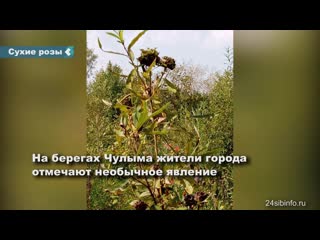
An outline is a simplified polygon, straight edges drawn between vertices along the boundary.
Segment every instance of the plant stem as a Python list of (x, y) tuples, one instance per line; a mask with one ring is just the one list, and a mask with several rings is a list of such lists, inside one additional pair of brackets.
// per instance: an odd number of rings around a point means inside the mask
[(154, 139), (154, 147), (155, 155), (157, 158), (158, 154), (158, 151), (157, 138), (155, 134), (153, 135)]
[[(138, 78), (140, 79), (143, 84), (145, 90), (147, 90), (147, 86), (145, 82), (141, 76), (139, 72), (138, 66), (134, 63), (133, 59), (131, 59), (130, 54), (127, 48), (124, 43), (123, 41), (122, 43), (123, 47), (126, 52), (131, 64), (133, 65), (136, 70)], [(136, 179), (139, 182), (145, 186), (146, 186), (151, 195), (155, 205), (157, 204), (157, 202), (153, 192), (146, 176), (144, 176), (144, 178), (146, 182), (146, 184), (143, 184), (140, 180)], [(137, 155), (138, 150), (137, 143), (134, 139), (134, 150)], [(140, 170), (142, 170), (142, 166), (140, 162), (139, 165)], [(153, 112), (153, 108), (151, 104), (152, 110)], [(156, 151), (156, 156), (157, 154), (157, 150)], [(157, 147), (155, 148), (157, 149)], [(150, 84), (151, 86), (151, 83)], [(155, 143), (156, 145), (156, 142)]]
[(163, 138), (168, 146), (169, 146), (172, 151), (175, 152), (175, 149), (173, 148), (165, 137), (163, 137)]
[(145, 178), (147, 185), (147, 187), (153, 199), (155, 205), (157, 205), (157, 202), (153, 192), (151, 189), (151, 187), (148, 181), (147, 180), (146, 176)]
[[(157, 202), (153, 192), (146, 176), (144, 176), (144, 180), (146, 181), (146, 185), (143, 185), (147, 187), (148, 191), (149, 191), (151, 196), (153, 200), (155, 205), (157, 204)], [(142, 170), (142, 165), (140, 162), (139, 165), (140, 170)]]
[[(154, 147), (155, 157), (159, 156), (158, 155), (158, 151), (157, 138), (155, 134), (153, 134), (154, 142)], [(152, 113), (154, 109), (153, 108), (153, 102), (151, 98), (150, 99), (151, 111)], [(151, 121), (155, 121), (154, 119)]]

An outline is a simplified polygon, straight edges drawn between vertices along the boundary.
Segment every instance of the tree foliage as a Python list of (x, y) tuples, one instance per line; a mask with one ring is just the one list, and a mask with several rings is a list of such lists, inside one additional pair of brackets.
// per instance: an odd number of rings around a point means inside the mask
[(96, 63), (98, 56), (94, 53), (93, 49), (91, 49), (87, 48), (87, 55), (86, 59), (87, 63), (87, 78), (90, 78), (92, 76), (94, 68), (95, 68)]

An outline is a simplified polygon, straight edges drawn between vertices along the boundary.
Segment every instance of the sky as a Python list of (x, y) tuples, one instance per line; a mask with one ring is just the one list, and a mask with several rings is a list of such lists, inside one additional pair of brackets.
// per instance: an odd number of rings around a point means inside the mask
[[(145, 33), (134, 46), (133, 49), (136, 59), (140, 54), (140, 49), (151, 48), (157, 48), (160, 56), (168, 56), (175, 59), (177, 65), (184, 63), (190, 63), (201, 66), (211, 71), (223, 71), (226, 67), (226, 63), (225, 52), (228, 47), (233, 48), (233, 30), (150, 30)], [(123, 68), (125, 74), (129, 71), (130, 67), (127, 59), (123, 56), (110, 54), (104, 52), (99, 48), (97, 39), (99, 38), (104, 50), (123, 52), (122, 46), (111, 36), (106, 34), (106, 32), (112, 32), (112, 30), (89, 30), (87, 33), (87, 46), (93, 49), (98, 56), (96, 70), (107, 67), (108, 60), (119, 65)], [(126, 45), (141, 31), (139, 30), (124, 30), (124, 37)]]

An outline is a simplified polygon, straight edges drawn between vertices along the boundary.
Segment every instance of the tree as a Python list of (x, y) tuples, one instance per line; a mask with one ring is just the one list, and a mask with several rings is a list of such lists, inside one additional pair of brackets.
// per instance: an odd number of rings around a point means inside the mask
[(98, 56), (95, 54), (93, 49), (91, 49), (87, 48), (87, 78), (90, 78), (92, 76), (94, 68), (95, 68), (96, 63)]
[[(87, 155), (100, 155), (106, 151), (108, 147), (112, 145), (114, 138), (113, 126), (116, 118), (119, 113), (114, 109), (107, 106), (106, 104), (110, 104), (115, 103), (116, 99), (122, 94), (125, 86), (125, 82), (121, 76), (122, 71), (120, 67), (109, 62), (106, 68), (99, 71), (95, 76), (92, 81), (89, 82), (87, 88)], [(100, 179), (88, 177), (87, 184), (87, 202), (88, 208), (94, 209), (105, 208), (105, 205), (112, 200), (105, 194), (101, 195), (101, 192), (105, 184), (104, 179)], [(98, 168), (99, 165), (88, 164), (89, 168), (94, 169)], [(94, 180), (95, 184), (91, 184)]]
[(107, 148), (113, 141), (113, 134), (112, 123), (117, 117), (118, 111), (105, 105), (110, 103), (110, 105), (115, 104), (116, 100), (123, 92), (125, 86), (125, 82), (121, 76), (122, 70), (118, 65), (114, 65), (109, 62), (105, 70), (100, 70), (96, 75), (92, 82), (88, 83), (87, 93), (88, 97), (87, 104), (87, 109), (88, 118), (87, 116), (88, 139), (88, 149), (90, 154), (99, 154), (107, 149)]

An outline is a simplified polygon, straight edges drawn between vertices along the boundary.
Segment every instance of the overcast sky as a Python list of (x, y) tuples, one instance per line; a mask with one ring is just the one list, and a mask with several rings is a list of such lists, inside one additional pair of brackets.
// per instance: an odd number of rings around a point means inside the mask
[[(161, 56), (169, 56), (174, 58), (177, 64), (185, 62), (203, 66), (207, 68), (211, 71), (223, 71), (226, 67), (225, 49), (228, 47), (233, 48), (233, 30), (150, 30), (134, 45), (133, 50), (137, 58), (140, 54), (140, 48), (152, 48), (156, 47)], [(125, 74), (130, 68), (128, 61), (125, 57), (102, 52), (99, 48), (97, 39), (99, 38), (104, 48), (102, 49), (123, 52), (121, 45), (111, 36), (105, 33), (113, 30), (91, 30), (87, 32), (87, 41), (88, 47), (94, 49), (94, 53), (98, 55), (97, 65), (96, 69), (98, 70), (106, 67), (107, 62), (110, 61), (119, 65), (124, 69)], [(124, 38), (127, 44), (141, 31), (139, 30), (124, 30)]]

